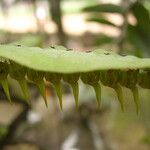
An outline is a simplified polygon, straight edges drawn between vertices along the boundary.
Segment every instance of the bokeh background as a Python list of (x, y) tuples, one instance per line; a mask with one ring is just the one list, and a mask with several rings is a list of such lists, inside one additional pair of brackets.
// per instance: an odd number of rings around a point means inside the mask
[[(7, 101), (1, 86), (0, 87), (0, 150), (150, 150), (150, 91), (139, 87), (140, 98), (141, 102), (141, 111), (139, 115), (136, 115), (132, 94), (129, 89), (124, 88), (125, 104), (125, 112), (121, 111), (115, 92), (111, 89), (107, 87), (102, 87), (102, 106), (100, 110), (97, 109), (94, 92), (92, 88), (80, 82), (80, 87), (79, 110), (76, 111), (72, 94), (69, 86), (63, 82), (63, 88), (64, 92), (63, 99), (63, 112), (60, 111), (56, 94), (52, 86), (46, 83), (46, 93), (48, 101), (48, 110), (44, 105), (44, 103), (36, 87), (29, 83), (30, 97), (32, 102), (30, 107), (25, 103), (21, 94), (21, 90), (18, 84), (15, 80), (9, 79), (10, 91), (14, 102), (11, 106)], [(128, 54), (140, 57), (150, 57), (150, 0), (0, 0), (0, 43), (22, 44), (28, 46), (34, 46), (45, 47), (56, 44), (61, 45), (79, 51), (86, 51), (98, 48), (114, 51), (120, 54)]]

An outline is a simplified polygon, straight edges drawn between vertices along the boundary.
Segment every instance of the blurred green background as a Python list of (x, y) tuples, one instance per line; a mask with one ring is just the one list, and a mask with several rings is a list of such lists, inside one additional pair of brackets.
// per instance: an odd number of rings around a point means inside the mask
[[(20, 88), (15, 80), (9, 79), (10, 89), (14, 102), (11, 106), (7, 101), (0, 85), (0, 150), (89, 150), (150, 150), (150, 91), (139, 87), (141, 103), (141, 112), (137, 117), (131, 92), (124, 87), (125, 105), (125, 112), (121, 111), (114, 91), (107, 87), (102, 87), (102, 107), (99, 111), (96, 105), (94, 92), (92, 88), (80, 83), (79, 111), (76, 111), (72, 94), (69, 86), (64, 82), (63, 87), (64, 92), (63, 99), (63, 112), (60, 111), (55, 93), (51, 85), (46, 84), (47, 94), (49, 107), (46, 110), (44, 103), (35, 86), (29, 83), (30, 95), (32, 103), (30, 107), (24, 101)], [(150, 0), (0, 0), (0, 44), (20, 44), (30, 46), (46, 47), (55, 44), (63, 45), (74, 50), (83, 51), (92, 50), (96, 48), (111, 50), (123, 55), (128, 54), (140, 57), (150, 57)]]

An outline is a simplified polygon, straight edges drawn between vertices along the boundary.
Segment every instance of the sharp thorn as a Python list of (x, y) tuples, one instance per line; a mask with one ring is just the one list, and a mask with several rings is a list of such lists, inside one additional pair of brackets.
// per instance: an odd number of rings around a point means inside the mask
[(75, 102), (76, 110), (78, 110), (78, 106), (79, 92), (79, 88), (78, 81), (77, 83), (71, 84), (73, 94)]
[(57, 97), (58, 95), (59, 104), (61, 111), (63, 109), (62, 106), (62, 92), (61, 83), (55, 83), (54, 86), (56, 91)]
[(30, 104), (29, 99), (29, 93), (26, 80), (25, 79), (23, 80), (18, 80), (18, 82), (22, 90), (24, 97), (28, 104)]
[(40, 81), (42, 82), (36, 83), (39, 89), (40, 93), (42, 96), (44, 100), (46, 107), (48, 107), (46, 96), (46, 91), (44, 81)]
[(98, 103), (98, 108), (100, 108), (101, 102), (101, 87), (99, 83), (95, 83), (97, 84), (92, 85), (94, 89), (96, 95), (97, 105)]
[(131, 90), (133, 94), (134, 101), (136, 108), (136, 112), (138, 116), (139, 113), (140, 104), (139, 95), (138, 88), (139, 87), (135, 86), (131, 88)]
[(117, 84), (114, 88), (115, 92), (116, 90), (117, 95), (121, 108), (121, 109), (124, 113), (124, 104), (123, 93), (122, 88), (120, 84)]
[(9, 89), (7, 81), (7, 79), (2, 79), (4, 80), (0, 80), (1, 84), (6, 95), (10, 103), (11, 103), (11, 101)]

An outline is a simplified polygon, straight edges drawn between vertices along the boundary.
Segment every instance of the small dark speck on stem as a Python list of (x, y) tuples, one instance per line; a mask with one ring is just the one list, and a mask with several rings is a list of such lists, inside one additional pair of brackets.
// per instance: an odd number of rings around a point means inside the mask
[(56, 47), (53, 46), (49, 46), (54, 49)]
[(71, 49), (67, 49), (67, 51), (72, 51), (74, 49), (69, 48)]
[(93, 51), (91, 51), (86, 51), (86, 53), (89, 53)]
[(110, 53), (103, 53), (106, 55), (110, 55)]
[(21, 45), (17, 45), (17, 47), (21, 47)]

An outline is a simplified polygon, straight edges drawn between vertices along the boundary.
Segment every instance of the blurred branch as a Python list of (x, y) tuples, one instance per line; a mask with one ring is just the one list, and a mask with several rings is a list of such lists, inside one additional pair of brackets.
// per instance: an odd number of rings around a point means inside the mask
[(49, 4), (49, 9), (51, 10), (49, 10), (51, 14), (52, 20), (56, 23), (58, 31), (58, 36), (60, 40), (60, 44), (63, 44), (64, 46), (65, 42), (65, 34), (63, 29), (62, 20), (61, 4), (61, 0), (48, 0)]
[(122, 13), (123, 21), (123, 22), (121, 26), (121, 32), (118, 38), (117, 44), (118, 46), (119, 52), (120, 54), (124, 52), (124, 43), (126, 36), (128, 24), (128, 17), (129, 11), (131, 7), (132, 2), (131, 4), (130, 0), (126, 0), (121, 2), (123, 3), (121, 5), (125, 7), (125, 10), (123, 14)]
[[(24, 103), (23, 107), (24, 106), (22, 111), (14, 120), (8, 128), (8, 131), (5, 137), (6, 138), (3, 138), (0, 142), (0, 149), (3, 150), (4, 146), (6, 145), (13, 140), (13, 137), (16, 131), (22, 122), (26, 120), (26, 118), (28, 111), (30, 108), (27, 104)], [(21, 99), (19, 99), (19, 101), (24, 101)]]

